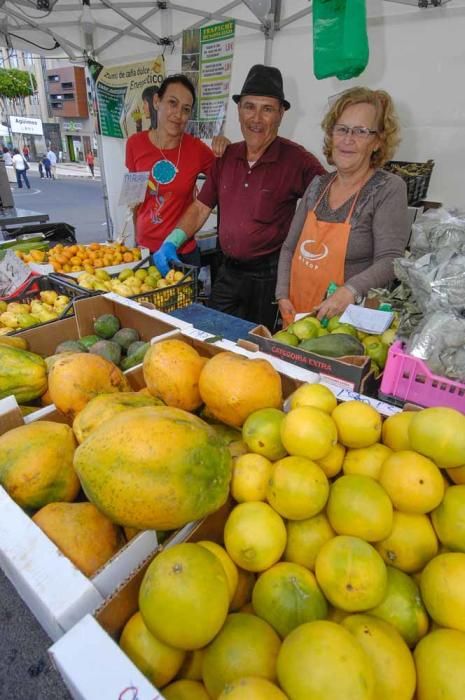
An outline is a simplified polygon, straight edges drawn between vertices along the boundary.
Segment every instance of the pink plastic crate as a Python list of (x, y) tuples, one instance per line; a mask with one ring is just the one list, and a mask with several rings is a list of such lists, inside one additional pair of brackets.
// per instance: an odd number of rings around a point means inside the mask
[(465, 384), (433, 374), (422, 360), (407, 353), (402, 342), (396, 341), (389, 350), (387, 363), (384, 369), (380, 390), (382, 394), (413, 403), (426, 407), (439, 406), (447, 406), (465, 413)]

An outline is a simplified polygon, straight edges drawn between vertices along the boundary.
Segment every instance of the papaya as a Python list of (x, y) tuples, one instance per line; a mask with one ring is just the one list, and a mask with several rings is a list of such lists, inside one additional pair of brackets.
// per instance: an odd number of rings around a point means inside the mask
[(73, 429), (78, 442), (81, 443), (100, 425), (105, 421), (122, 412), (136, 408), (147, 406), (163, 405), (159, 399), (151, 396), (146, 396), (133, 392), (117, 392), (119, 393), (102, 394), (90, 400), (83, 410), (78, 413), (73, 423)]
[(0, 344), (0, 399), (13, 394), (19, 403), (26, 403), (39, 397), (47, 390), (47, 371), (45, 361), (38, 355), (25, 350), (6, 345)]
[(24, 350), (28, 350), (28, 342), (23, 338), (16, 336), (13, 337), (11, 336), (0, 335), (0, 345), (5, 345), (16, 348)]
[(361, 356), (366, 354), (364, 345), (355, 337), (346, 333), (337, 333), (333, 332), (328, 335), (304, 340), (299, 345), (299, 347), (310, 352), (326, 357)]
[(64, 355), (62, 359), (57, 359), (53, 364), (49, 372), (49, 390), (52, 401), (56, 406), (68, 419), (73, 420), (78, 412), (82, 410), (89, 401), (97, 395), (102, 394), (131, 391), (131, 388), (126, 378), (118, 367), (104, 358), (91, 353), (74, 353)]
[(53, 502), (43, 507), (33, 516), (33, 520), (68, 558), (72, 561), (79, 570), (87, 576), (91, 576), (113, 556), (121, 547), (124, 543), (123, 532), (107, 518), (91, 503), (73, 503)]
[(74, 465), (87, 498), (115, 523), (139, 529), (172, 530), (216, 511), (224, 504), (228, 496), (231, 473), (231, 457), (224, 442), (209, 425), (196, 416), (180, 409), (161, 406), (147, 406), (127, 411), (102, 423), (76, 450)]
[(80, 486), (78, 478), (73, 468), (73, 458), (76, 442), (71, 428), (64, 424), (47, 421), (38, 421), (10, 430), (0, 437), (0, 483), (17, 504), (25, 508), (39, 509), (51, 502), (60, 501), (73, 501), (79, 492)]
[(233, 427), (240, 428), (251, 413), (262, 408), (282, 408), (282, 388), (280, 375), (268, 361), (260, 359), (249, 359), (241, 355), (230, 352), (221, 352), (210, 359), (205, 365), (200, 375), (199, 384), (200, 395), (210, 414), (217, 420)]

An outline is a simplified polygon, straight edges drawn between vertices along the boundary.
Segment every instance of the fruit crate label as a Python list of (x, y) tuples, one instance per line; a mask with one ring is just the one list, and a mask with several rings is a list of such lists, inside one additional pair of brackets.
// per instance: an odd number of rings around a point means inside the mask
[(24, 284), (31, 274), (30, 268), (18, 258), (14, 252), (9, 249), (0, 263), (0, 297), (6, 297), (11, 295), (16, 290)]

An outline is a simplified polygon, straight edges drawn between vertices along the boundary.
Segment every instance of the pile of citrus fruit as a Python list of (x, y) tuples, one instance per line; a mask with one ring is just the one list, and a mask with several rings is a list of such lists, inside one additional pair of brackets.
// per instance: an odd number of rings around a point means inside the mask
[(156, 556), (147, 570), (139, 592), (139, 611), (126, 623), (119, 645), (168, 700), (412, 700), (463, 700), (465, 696), (465, 416), (452, 409), (434, 408), (395, 414), (384, 421), (372, 406), (356, 400), (337, 405), (334, 395), (322, 385), (303, 385), (288, 400), (287, 412), (274, 408), (262, 408), (251, 413), (242, 425), (243, 451), (234, 461), (231, 492), (235, 502), (227, 515), (222, 539), (173, 545)]
[(116, 243), (107, 245), (94, 242), (88, 245), (77, 245), (65, 246), (59, 243), (47, 252), (32, 250), (27, 253), (17, 251), (17, 256), (27, 263), (32, 262), (47, 264), (51, 264), (55, 272), (62, 272), (66, 273), (83, 271), (91, 273), (96, 269), (127, 263), (136, 262), (141, 259), (141, 252), (139, 248), (129, 248), (122, 244)]

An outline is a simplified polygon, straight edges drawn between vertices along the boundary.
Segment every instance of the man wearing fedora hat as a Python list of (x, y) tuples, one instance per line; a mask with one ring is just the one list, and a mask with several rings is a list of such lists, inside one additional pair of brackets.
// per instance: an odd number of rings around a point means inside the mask
[(218, 232), (220, 247), (225, 257), (213, 286), (210, 302), (212, 308), (273, 328), (276, 321), (275, 290), (279, 252), (288, 232), (297, 202), (315, 176), (324, 174), (325, 170), (316, 157), (294, 142), (277, 136), (284, 113), (290, 108), (290, 103), (285, 99), (281, 72), (276, 67), (256, 65), (250, 69), (240, 94), (231, 97), (238, 106), (238, 115), (244, 141), (229, 145), (222, 157), (215, 160), (207, 176), (207, 180), (197, 198), (189, 207), (153, 258), (163, 276), (168, 270), (169, 263), (177, 260), (176, 249), (200, 229), (215, 206), (219, 208)]

